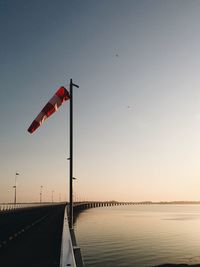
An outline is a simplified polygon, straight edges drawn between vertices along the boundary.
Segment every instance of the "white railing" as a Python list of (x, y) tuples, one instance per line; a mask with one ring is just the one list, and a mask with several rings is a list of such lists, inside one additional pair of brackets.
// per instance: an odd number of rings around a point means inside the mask
[(67, 266), (76, 267), (75, 259), (74, 254), (74, 249), (72, 243), (69, 227), (66, 208), (65, 208), (63, 226), (62, 241), (61, 248), (60, 263), (60, 267), (65, 267)]

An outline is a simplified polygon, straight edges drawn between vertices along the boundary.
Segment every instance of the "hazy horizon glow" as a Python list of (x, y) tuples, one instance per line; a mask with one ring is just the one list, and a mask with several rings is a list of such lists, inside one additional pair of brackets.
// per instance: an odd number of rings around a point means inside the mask
[(0, 115), (1, 124), (0, 137), (0, 203), (13, 201), (13, 190), (15, 171), (19, 172), (18, 183), (18, 201), (39, 201), (40, 186), (42, 185), (44, 200), (50, 202), (53, 189), (55, 200), (68, 198), (68, 184), (69, 168), (67, 159), (69, 155), (69, 103), (66, 103), (32, 135), (27, 133), (27, 128), (41, 109), (60, 86), (67, 86), (71, 77), (81, 87), (74, 90), (74, 176), (78, 178), (74, 183), (76, 198), (91, 200), (116, 200), (123, 201), (200, 200), (200, 74), (200, 32), (200, 2), (195, 0), (143, 1), (121, 0), (99, 1), (94, 0), (80, 1), (51, 0), (35, 1), (26, 0), (14, 1), (0, 0), (0, 23), (1, 37), (0, 50), (1, 96)]

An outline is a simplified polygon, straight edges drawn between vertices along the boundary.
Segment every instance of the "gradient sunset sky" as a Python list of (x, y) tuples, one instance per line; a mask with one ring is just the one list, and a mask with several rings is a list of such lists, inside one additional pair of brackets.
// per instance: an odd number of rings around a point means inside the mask
[(41, 0), (0, 0), (0, 123), (0, 202), (13, 202), (15, 171), (19, 172), (18, 181), (18, 201), (39, 201), (40, 186), (43, 185), (43, 200), (51, 201), (51, 191), (55, 190), (54, 199), (65, 200), (68, 196), (69, 162), (69, 102), (67, 102), (32, 135), (27, 132), (28, 126), (61, 85), (68, 86), (70, 78), (81, 87), (74, 90), (74, 176), (78, 178), (75, 182), (75, 194), (77, 199), (135, 201), (150, 200), (154, 201), (167, 200), (200, 200), (200, 15), (200, 1), (174, 0), (137, 0), (78, 0)]

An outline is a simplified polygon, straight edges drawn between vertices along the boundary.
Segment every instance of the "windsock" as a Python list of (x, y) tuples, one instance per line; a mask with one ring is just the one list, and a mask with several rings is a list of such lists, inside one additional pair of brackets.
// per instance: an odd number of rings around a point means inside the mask
[(70, 97), (69, 93), (66, 88), (62, 86), (62, 87), (59, 88), (54, 95), (44, 107), (37, 117), (34, 120), (28, 129), (29, 134), (30, 133), (33, 133), (43, 122), (55, 112), (56, 112), (61, 105), (66, 101), (70, 99)]

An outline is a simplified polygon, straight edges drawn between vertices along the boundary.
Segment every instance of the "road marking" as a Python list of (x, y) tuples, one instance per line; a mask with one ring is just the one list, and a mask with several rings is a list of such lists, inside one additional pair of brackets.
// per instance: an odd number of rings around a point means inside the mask
[[(21, 234), (26, 232), (27, 230), (31, 228), (35, 225), (39, 223), (49, 216), (48, 214), (47, 214), (33, 222), (32, 224), (28, 225), (24, 228), (17, 232), (12, 235), (13, 236), (8, 237), (8, 240), (1, 241), (3, 242), (1, 243), (0, 244), (0, 248), (1, 248), (5, 245), (10, 241), (14, 240), (16, 238)], [(67, 265), (70, 266), (72, 265)]]

